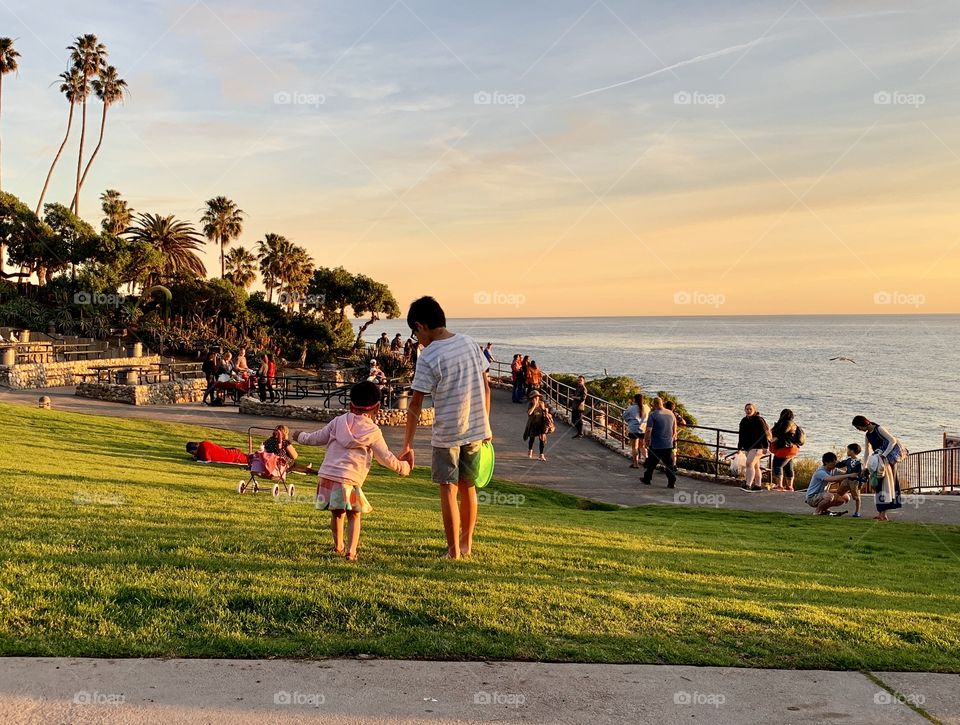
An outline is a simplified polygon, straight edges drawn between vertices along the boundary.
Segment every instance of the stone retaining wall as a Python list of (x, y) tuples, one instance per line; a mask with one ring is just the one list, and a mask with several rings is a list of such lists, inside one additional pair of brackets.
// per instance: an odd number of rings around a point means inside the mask
[(185, 403), (192, 403), (201, 401), (206, 389), (206, 381), (202, 379), (190, 379), (173, 382), (164, 382), (142, 385), (122, 385), (99, 383), (81, 383), (77, 385), (76, 396), (134, 405), (171, 405)]
[[(343, 409), (286, 405), (278, 403), (262, 403), (254, 398), (245, 398), (240, 402), (239, 413), (244, 414), (271, 417), (311, 420), (322, 422), (327, 422), (344, 413)], [(374, 420), (380, 426), (406, 426), (407, 410), (381, 409)], [(429, 427), (433, 425), (434, 415), (434, 408), (422, 408), (419, 425), (423, 427)]]
[(91, 367), (104, 366), (117, 367), (140, 366), (149, 366), (161, 361), (158, 355), (149, 356), (47, 363), (22, 364), (10, 366), (0, 366), (0, 385), (15, 389), (38, 389), (74, 385), (82, 382), (78, 375), (91, 372)]

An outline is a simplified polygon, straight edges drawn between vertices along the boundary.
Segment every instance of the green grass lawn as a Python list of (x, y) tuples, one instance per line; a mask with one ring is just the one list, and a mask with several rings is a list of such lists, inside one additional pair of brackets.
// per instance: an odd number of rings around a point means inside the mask
[[(208, 437), (245, 448), (243, 436), (177, 425), (107, 418), (1, 405), (4, 491), (0, 499), (0, 654), (50, 656), (317, 657), (363, 653), (400, 658), (506, 659), (960, 672), (960, 594), (957, 579), (960, 527), (838, 520), (817, 517), (669, 507), (610, 510), (552, 492), (494, 481), (489, 488), (500, 501), (522, 493), (521, 505), (482, 505), (474, 559), (458, 563), (438, 560), (444, 548), (435, 489), (423, 467), (407, 480), (375, 468), (365, 488), (376, 510), (365, 519), (359, 564), (331, 556), (327, 515), (305, 502), (313, 481), (295, 476), (303, 496), (281, 505), (266, 494), (239, 496), (235, 491), (241, 470), (193, 463), (184, 454), (184, 441)], [(302, 448), (306, 460), (319, 461), (320, 449)]]

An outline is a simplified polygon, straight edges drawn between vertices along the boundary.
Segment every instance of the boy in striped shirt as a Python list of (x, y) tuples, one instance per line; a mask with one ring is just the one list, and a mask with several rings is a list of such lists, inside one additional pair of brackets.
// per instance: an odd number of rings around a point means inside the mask
[(445, 313), (433, 297), (422, 297), (411, 304), (407, 319), (409, 327), (423, 348), (418, 360), (412, 387), (413, 393), (408, 410), (404, 443), (399, 459), (413, 461), (412, 447), (425, 394), (431, 394), (435, 414), (432, 433), (432, 478), (439, 486), (441, 509), (447, 544), (446, 558), (457, 559), (471, 554), (478, 504), (476, 489), (477, 463), (482, 441), (493, 439), (489, 421), (491, 397), (487, 372), (489, 365), (480, 348), (470, 337), (447, 330)]

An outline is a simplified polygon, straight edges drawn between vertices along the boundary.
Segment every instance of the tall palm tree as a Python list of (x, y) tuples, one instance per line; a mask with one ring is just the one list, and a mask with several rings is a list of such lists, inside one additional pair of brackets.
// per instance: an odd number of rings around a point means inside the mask
[(242, 232), (244, 213), (233, 201), (223, 196), (219, 196), (206, 201), (206, 209), (201, 219), (204, 234), (211, 241), (217, 242), (220, 247), (221, 277), (225, 276), (225, 250), (231, 240), (238, 238)]
[(263, 240), (257, 241), (257, 256), (260, 261), (260, 271), (263, 282), (268, 294), (268, 301), (272, 302), (273, 291), (282, 285), (283, 267), (283, 259), (290, 254), (294, 245), (287, 239), (281, 235), (267, 233)]
[[(17, 71), (19, 66), (17, 60), (20, 56), (19, 52), (15, 49), (13, 39), (6, 37), (0, 38), (0, 114), (2, 114), (2, 84), (3, 76), (9, 73)], [(0, 271), (2, 271), (3, 260), (0, 257)]]
[(292, 249), (281, 259), (279, 280), (281, 289), (285, 293), (285, 303), (288, 311), (292, 311), (295, 305), (301, 305), (308, 288), (314, 269), (314, 261), (303, 247), (292, 245)]
[(72, 205), (78, 205), (79, 194), (81, 190), (91, 166), (101, 147), (103, 142), (107, 112), (109, 107), (114, 104), (122, 101), (127, 92), (127, 82), (123, 79), (118, 77), (116, 68), (111, 65), (100, 69), (98, 76), (91, 83), (91, 87), (102, 103), (102, 113), (98, 143), (89, 159), (81, 177)]
[(79, 69), (73, 68), (60, 74), (61, 85), (59, 89), (65, 96), (69, 103), (68, 122), (65, 135), (47, 175), (36, 210), (39, 215), (53, 173), (67, 143), (71, 132), (73, 115), (76, 104), (81, 98), (85, 92), (86, 80), (82, 73)]
[(255, 282), (257, 266), (257, 257), (241, 245), (231, 249), (225, 256), (227, 270), (224, 277), (237, 286), (248, 289)]
[(71, 209), (79, 216), (79, 195), (86, 124), (87, 100), (89, 96), (89, 81), (100, 72), (106, 63), (107, 51), (105, 45), (99, 42), (96, 36), (92, 34), (86, 34), (76, 38), (73, 44), (68, 46), (74, 66), (83, 74), (84, 80), (82, 95), (78, 98), (82, 107), (82, 121), (80, 143), (79, 147), (75, 191), (76, 196)]
[(111, 235), (118, 236), (124, 232), (131, 225), (134, 210), (130, 207), (128, 202), (121, 197), (120, 192), (113, 190), (107, 190), (100, 195), (101, 205), (104, 216), (102, 223), (103, 230)]
[(161, 270), (162, 282), (180, 273), (192, 275), (202, 278), (206, 276), (206, 267), (196, 253), (203, 245), (203, 239), (189, 222), (178, 220), (172, 215), (164, 216), (142, 213), (137, 216), (135, 224), (126, 230), (125, 236), (132, 241), (148, 243), (163, 254), (163, 262)]

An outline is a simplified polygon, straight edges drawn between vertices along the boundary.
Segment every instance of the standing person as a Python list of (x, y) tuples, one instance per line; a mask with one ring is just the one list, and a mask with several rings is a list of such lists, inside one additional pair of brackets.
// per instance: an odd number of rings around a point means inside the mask
[(669, 399), (664, 401), (664, 408), (675, 415), (677, 422), (677, 432), (674, 443), (674, 464), (676, 468), (677, 457), (679, 432), (680, 429), (687, 427), (687, 422), (681, 414), (676, 409), (675, 401)]
[(674, 488), (676, 483), (674, 456), (674, 447), (677, 434), (677, 422), (674, 414), (664, 408), (662, 399), (658, 396), (653, 399), (653, 409), (647, 420), (646, 433), (647, 455), (642, 483), (650, 485), (652, 481), (652, 475), (658, 464), (663, 466), (668, 482), (668, 488)]
[(872, 452), (877, 452), (885, 465), (878, 472), (889, 466), (889, 475), (877, 476), (877, 480), (880, 485), (876, 490), (875, 502), (878, 513), (874, 518), (881, 521), (888, 521), (887, 511), (902, 508), (900, 484), (896, 468), (899, 461), (907, 457), (908, 452), (901, 442), (884, 427), (871, 421), (864, 416), (858, 415), (852, 419), (852, 425), (858, 430), (865, 433), (865, 444), (863, 452), (865, 467), (869, 470), (868, 460)]
[(376, 342), (375, 350), (378, 357), (382, 357), (388, 354), (390, 349), (390, 341), (386, 332), (383, 332)]
[(773, 490), (794, 492), (794, 478), (793, 459), (798, 455), (800, 446), (804, 445), (806, 438), (804, 431), (797, 425), (794, 419), (794, 413), (788, 409), (784, 409), (771, 430), (771, 437), (770, 450), (773, 455)]
[(216, 351), (210, 350), (203, 362), (201, 369), (208, 384), (201, 402), (205, 405), (212, 403), (217, 379), (217, 370), (218, 366), (217, 355)]
[(538, 367), (536, 361), (530, 361), (527, 371), (527, 394), (529, 395), (533, 392), (539, 390), (542, 379), (542, 373)]
[(403, 347), (403, 356), (405, 360), (410, 361), (412, 356), (412, 350), (415, 343), (412, 338), (408, 338)]
[(484, 357), (485, 357), (488, 363), (496, 362), (496, 358), (493, 356), (492, 349), (492, 343), (488, 342), (483, 350)]
[(486, 361), (477, 344), (465, 335), (447, 330), (445, 312), (434, 298), (427, 296), (415, 300), (408, 310), (407, 323), (423, 347), (411, 387), (413, 393), (408, 409), (403, 449), (399, 458), (413, 463), (413, 443), (425, 394), (431, 393), (435, 412), (432, 435), (432, 479), (438, 485), (447, 549), (445, 558), (456, 559), (471, 555), (478, 508), (476, 487), (478, 457), (483, 441), (493, 440), (489, 421), (491, 398)]
[(511, 363), (512, 383), (512, 403), (522, 403), (525, 381), (522, 370), (521, 361), (522, 356), (519, 354), (515, 354)]
[(528, 443), (528, 458), (533, 458), (533, 448), (535, 439), (539, 441), (539, 461), (546, 461), (545, 452), (545, 446), (552, 420), (549, 410), (538, 390), (532, 393), (527, 413), (528, 417), (523, 437)]
[(584, 376), (580, 375), (577, 380), (577, 384), (572, 402), (571, 421), (577, 432), (573, 438), (583, 438), (585, 407), (588, 395)]
[(267, 402), (268, 396), (272, 403), (274, 398), (273, 381), (276, 370), (271, 353), (264, 351), (257, 373), (259, 398), (261, 402)]
[(529, 367), (530, 359), (528, 355), (524, 355), (521, 361), (521, 369), (523, 385), (523, 396), (525, 397), (529, 395), (530, 391), (527, 386), (527, 372)]
[(762, 459), (766, 452), (770, 442), (770, 428), (753, 403), (747, 403), (744, 408), (745, 414), (740, 423), (739, 427), (738, 450), (746, 452), (746, 482), (741, 488), (745, 490), (756, 491), (762, 490), (762, 472), (760, 467)]
[[(336, 418), (321, 429), (311, 433), (296, 431), (292, 434), (293, 440), (305, 445), (326, 446), (327, 450), (318, 473), (317, 508), (330, 510), (334, 554), (344, 554), (348, 561), (357, 561), (362, 515), (373, 511), (362, 489), (374, 459), (400, 476), (408, 476), (411, 470), (411, 462), (395, 457), (388, 447), (374, 419), (379, 408), (379, 391), (370, 382), (360, 382), (350, 389), (350, 410)], [(347, 524), (346, 541), (344, 537), (344, 518)]]
[(392, 341), (390, 345), (390, 350), (393, 355), (398, 357), (402, 354), (403, 348), (403, 343), (401, 334), (397, 333)]
[(644, 401), (643, 395), (639, 393), (633, 397), (633, 402), (624, 412), (622, 417), (627, 425), (627, 432), (631, 445), (631, 468), (640, 469), (645, 452), (645, 431), (650, 410)]

